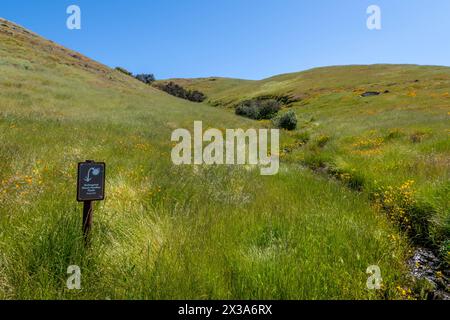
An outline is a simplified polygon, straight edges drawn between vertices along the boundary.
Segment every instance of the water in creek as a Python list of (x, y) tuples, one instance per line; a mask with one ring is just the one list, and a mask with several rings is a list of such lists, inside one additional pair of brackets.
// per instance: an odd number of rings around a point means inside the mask
[(450, 300), (450, 270), (442, 270), (442, 263), (431, 250), (423, 248), (418, 248), (408, 263), (410, 267), (413, 276), (418, 279), (426, 279), (434, 288), (428, 299), (446, 300)]

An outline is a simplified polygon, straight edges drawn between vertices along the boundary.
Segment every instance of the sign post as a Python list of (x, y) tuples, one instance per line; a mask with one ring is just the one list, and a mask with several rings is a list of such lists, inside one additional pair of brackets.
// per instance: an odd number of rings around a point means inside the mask
[(77, 191), (77, 202), (83, 202), (83, 233), (86, 246), (89, 242), (89, 236), (92, 225), (93, 213), (93, 201), (102, 201), (105, 197), (105, 179), (106, 165), (102, 162), (97, 162), (90, 160), (78, 164)]
[(88, 244), (89, 236), (92, 224), (93, 206), (92, 201), (84, 201), (83, 204), (83, 233), (86, 244)]

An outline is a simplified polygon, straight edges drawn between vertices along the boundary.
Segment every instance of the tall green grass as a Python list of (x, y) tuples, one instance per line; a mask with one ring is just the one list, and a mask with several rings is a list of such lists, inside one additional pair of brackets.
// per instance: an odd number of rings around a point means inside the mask
[[(368, 200), (345, 189), (338, 184), (318, 178), (296, 167), (283, 166), (281, 175), (274, 177), (260, 177), (259, 171), (238, 167), (175, 167), (170, 163), (168, 134), (156, 144), (150, 129), (144, 124), (129, 128), (94, 119), (67, 123), (46, 119), (38, 120), (33, 116), (1, 118), (2, 138), (3, 162), (9, 165), (2, 173), (3, 187), (1, 214), (2, 297), (26, 299), (93, 298), (97, 299), (238, 298), (298, 299), (381, 298), (376, 293), (367, 290), (365, 269), (374, 263), (382, 267), (386, 295), (396, 297), (395, 286), (404, 283), (405, 242), (400, 238), (394, 243), (389, 238), (398, 234), (370, 205)], [(85, 250), (81, 231), (81, 205), (75, 202), (76, 163), (86, 158), (102, 160), (108, 163), (107, 200), (95, 205), (92, 247)], [(70, 264), (82, 267), (82, 292), (66, 290), (67, 268)]]
[[(170, 133), (177, 128), (192, 128), (194, 120), (203, 120), (205, 128), (247, 128), (262, 125), (236, 116), (230, 112), (176, 99), (89, 61), (88, 67), (56, 50), (48, 51), (47, 42), (29, 42), (26, 37), (11, 38), (0, 32), (0, 243), (0, 299), (322, 299), (389, 299), (404, 298), (396, 287), (410, 285), (405, 264), (409, 246), (406, 239), (371, 202), (366, 195), (352, 192), (340, 183), (319, 177), (295, 163), (282, 162), (279, 176), (261, 177), (257, 168), (239, 167), (175, 167), (170, 160)], [(87, 159), (107, 162), (106, 200), (95, 204), (91, 248), (84, 248), (81, 227), (81, 205), (76, 202), (76, 164)], [(366, 268), (371, 265), (380, 265), (384, 286), (378, 291), (368, 290)], [(68, 265), (79, 265), (82, 272), (82, 290), (68, 290), (66, 285)]]
[[(326, 171), (356, 190), (364, 190), (379, 202), (380, 191), (389, 188), (397, 190), (412, 180), (411, 191), (414, 199), (406, 206), (397, 202), (398, 207), (405, 211), (410, 223), (402, 223), (401, 228), (412, 228), (411, 237), (416, 244), (429, 246), (440, 252), (442, 260), (450, 264), (450, 204), (448, 193), (450, 186), (450, 143), (449, 136), (450, 92), (450, 68), (435, 66), (397, 65), (373, 65), (318, 68), (302, 72), (282, 75), (258, 81), (244, 81), (236, 79), (207, 79), (175, 80), (190, 89), (203, 91), (208, 95), (210, 103), (216, 106), (232, 106), (247, 99), (263, 96), (289, 96), (297, 101), (289, 108), (295, 111), (299, 119), (298, 131), (283, 136), (284, 161), (302, 164), (319, 171)], [(361, 94), (366, 91), (380, 91), (382, 95), (362, 99)], [(306, 143), (297, 137), (306, 136), (310, 137)]]

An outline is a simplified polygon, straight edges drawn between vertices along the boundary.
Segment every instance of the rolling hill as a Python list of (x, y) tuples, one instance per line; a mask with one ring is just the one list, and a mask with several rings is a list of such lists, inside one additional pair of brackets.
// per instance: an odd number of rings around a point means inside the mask
[[(352, 90), (363, 91), (383, 82), (369, 82), (364, 71), (360, 80), (352, 77), (352, 69), (338, 68), (332, 80), (319, 72), (333, 74), (333, 69), (313, 70), (302, 74), (281, 76), (259, 82), (227, 79), (207, 80), (179, 80), (206, 93), (216, 106), (229, 106), (242, 99), (263, 94), (293, 94), (298, 101), (292, 104), (302, 121), (298, 131), (282, 133), (283, 150), (280, 174), (263, 178), (257, 170), (243, 166), (174, 166), (171, 161), (171, 132), (178, 127), (192, 129), (194, 120), (202, 120), (206, 126), (222, 129), (271, 126), (267, 121), (258, 122), (236, 116), (226, 108), (218, 108), (177, 99), (75, 52), (62, 47), (8, 21), (0, 19), (0, 299), (405, 299), (413, 297), (422, 284), (410, 277), (406, 262), (413, 248), (407, 236), (386, 214), (386, 198), (375, 201), (371, 192), (356, 192), (341, 181), (354, 181), (360, 174), (365, 191), (378, 177), (382, 186), (392, 186), (393, 194), (412, 177), (416, 177), (418, 189), (433, 209), (432, 226), (424, 231), (423, 239), (440, 246), (445, 242), (446, 218), (445, 188), (448, 184), (448, 169), (442, 159), (448, 159), (445, 122), (448, 116), (448, 102), (445, 89), (450, 73), (446, 68), (396, 67), (351, 67), (384, 70), (387, 79), (398, 79), (409, 93), (394, 93), (363, 100)], [(81, 229), (81, 207), (76, 201), (76, 165), (87, 158), (107, 163), (106, 200), (95, 205), (94, 224), (90, 249), (84, 247)], [(352, 146), (356, 151), (381, 149), (381, 154), (347, 153), (346, 148), (363, 139), (373, 139), (399, 128), (375, 148), (371, 143)], [(383, 282), (380, 290), (368, 290), (366, 269), (373, 264), (381, 268)], [(72, 265), (81, 266), (82, 290), (67, 290), (67, 268)], [(392, 75), (389, 68), (412, 69), (413, 77)], [(330, 171), (340, 169), (341, 180), (317, 174), (321, 169)], [(412, 134), (420, 135), (420, 143), (409, 143)], [(400, 198), (410, 193), (409, 185), (401, 189)], [(340, 76), (352, 78), (346, 83)], [(429, 72), (436, 77), (429, 82)]]
[[(284, 138), (285, 161), (299, 163), (317, 170), (326, 171), (331, 175), (342, 180), (357, 189), (366, 189), (385, 208), (389, 197), (404, 198), (400, 189), (407, 184), (414, 194), (414, 204), (401, 204), (409, 214), (398, 208), (389, 207), (387, 211), (406, 228), (414, 228), (412, 236), (416, 242), (433, 246), (441, 250), (443, 257), (448, 259), (450, 231), (450, 142), (449, 138), (450, 98), (450, 68), (435, 66), (397, 65), (381, 65), (359, 66), (355, 65), (318, 68), (303, 72), (281, 75), (258, 81), (221, 78), (187, 79), (168, 79), (188, 89), (204, 92), (208, 97), (208, 103), (216, 107), (233, 108), (242, 101), (258, 98), (271, 98), (286, 102), (285, 110), (295, 110), (300, 122), (298, 130)], [(366, 92), (374, 92), (380, 95), (368, 97), (361, 96)], [(298, 136), (308, 138), (308, 143), (298, 143)], [(389, 196), (381, 193), (389, 193), (388, 188), (394, 189)], [(396, 199), (402, 203), (406, 199)]]

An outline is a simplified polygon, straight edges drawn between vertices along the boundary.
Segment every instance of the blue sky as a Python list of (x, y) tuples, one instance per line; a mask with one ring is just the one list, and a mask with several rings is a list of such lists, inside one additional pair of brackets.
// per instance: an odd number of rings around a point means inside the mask
[[(220, 76), (254, 79), (259, 79), (282, 73), (298, 71), (320, 66), (350, 64), (395, 63), (407, 63), (450, 66), (450, 0), (235, 0), (1, 0), (0, 5), (0, 16), (24, 26), (43, 36), (110, 66), (122, 66), (135, 73), (146, 72), (155, 74), (157, 78)], [(368, 30), (366, 26), (366, 8), (373, 3), (380, 6), (382, 14), (382, 31)], [(82, 13), (82, 30), (68, 30), (66, 26), (66, 8), (73, 4), (80, 6)]]

